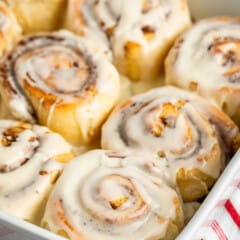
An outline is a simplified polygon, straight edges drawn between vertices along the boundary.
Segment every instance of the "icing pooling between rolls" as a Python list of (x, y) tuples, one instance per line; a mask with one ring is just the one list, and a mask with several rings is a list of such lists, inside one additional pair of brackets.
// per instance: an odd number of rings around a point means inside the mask
[[(131, 98), (116, 108), (104, 125), (102, 131), (102, 147), (129, 153), (140, 153), (157, 158), (161, 157), (166, 158), (172, 175), (171, 181), (175, 182), (176, 172), (181, 168), (191, 169), (195, 168), (199, 169), (213, 178), (217, 178), (223, 168), (225, 162), (228, 158), (229, 152), (225, 152), (225, 148), (231, 149), (233, 140), (238, 134), (238, 129), (232, 121), (224, 114), (215, 107), (207, 103), (202, 99), (195, 95), (173, 87), (162, 87)], [(222, 129), (218, 128), (222, 125)]]
[[(125, 239), (130, 237), (130, 239), (148, 238), (159, 239), (165, 235), (169, 221), (176, 219), (176, 211), (179, 211), (180, 203), (176, 194), (172, 189), (165, 185), (163, 181), (159, 178), (155, 178), (146, 171), (141, 170), (140, 166), (148, 162), (136, 157), (130, 157), (100, 150), (95, 150), (81, 156), (72, 161), (65, 169), (54, 190), (49, 199), (43, 221), (43, 225), (45, 225), (53, 231), (60, 233), (65, 231), (71, 239), (113, 239)], [(80, 168), (81, 172), (75, 171)], [(74, 176), (69, 179), (69, 175)]]

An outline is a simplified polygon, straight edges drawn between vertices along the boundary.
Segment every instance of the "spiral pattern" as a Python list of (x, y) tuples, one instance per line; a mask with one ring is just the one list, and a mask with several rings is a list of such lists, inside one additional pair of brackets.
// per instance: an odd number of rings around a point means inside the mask
[(218, 17), (203, 20), (194, 25), (192, 28), (179, 38), (170, 52), (166, 61), (166, 67), (167, 83), (176, 85), (183, 88), (195, 91), (201, 95), (210, 99), (218, 105), (231, 117), (239, 124), (240, 109), (239, 106), (240, 83), (239, 79), (240, 69), (240, 18)]
[(18, 37), (19, 37), (21, 33), (21, 29), (17, 22), (17, 21), (14, 15), (11, 11), (6, 5), (5, 3), (1, 1), (0, 4), (0, 56), (3, 56), (6, 52), (8, 50), (12, 47), (12, 45), (16, 39)]
[[(237, 126), (222, 112), (217, 108), (196, 95), (173, 87), (167, 87), (157, 88), (131, 98), (116, 108), (104, 125), (102, 131), (102, 147), (128, 153), (143, 154), (161, 159), (167, 159), (170, 171), (171, 180), (174, 184), (178, 179), (178, 174), (182, 175), (187, 178), (186, 173), (193, 170), (204, 174), (211, 177), (205, 188), (205, 194), (214, 181), (219, 175), (225, 163), (236, 149), (239, 147), (239, 134)], [(183, 199), (188, 199), (185, 194), (182, 188)], [(189, 196), (194, 198), (193, 195)]]
[(119, 79), (118, 74), (114, 67), (102, 55), (96, 46), (66, 31), (60, 31), (51, 33), (31, 35), (21, 39), (15, 47), (8, 55), (0, 69), (0, 76), (1, 90), (4, 100), (14, 117), (21, 120), (23, 119), (33, 122), (37, 120), (42, 124), (48, 126), (53, 130), (60, 133), (71, 143), (75, 145), (87, 144), (93, 140), (96, 136), (99, 128), (108, 113), (117, 101), (119, 93)]
[(126, 239), (130, 234), (132, 239), (173, 239), (183, 224), (183, 220), (181, 204), (176, 192), (169, 187), (158, 177), (154, 177), (148, 169), (154, 169), (150, 161), (146, 161), (141, 157), (126, 156), (112, 151), (97, 150), (93, 150), (71, 161), (65, 169), (48, 201), (44, 217), (42, 222), (44, 226), (73, 240), (86, 239)]
[(0, 123), (0, 210), (11, 214), (28, 221), (37, 222), (42, 214), (40, 211), (46, 199), (45, 199), (63, 168), (63, 163), (73, 157), (70, 151), (70, 147), (63, 139), (60, 135), (51, 132), (45, 127), (9, 120), (1, 120)]
[[(70, 0), (68, 6), (69, 10), (68, 19), (68, 27), (83, 35), (90, 35), (85, 32), (96, 32), (103, 34), (108, 41), (113, 53), (114, 62), (120, 72), (135, 81), (142, 80), (148, 81), (155, 80), (159, 75), (162, 63), (165, 56), (170, 47), (177, 36), (190, 26), (190, 19), (187, 5), (185, 0), (180, 1), (178, 0), (137, 0), (129, 1), (125, 0), (121, 1), (106, 0), (100, 1), (96, 0), (80, 1)], [(98, 38), (100, 39), (100, 34), (97, 34)]]
[(81, 1), (79, 0), (68, 0), (68, 4), (64, 23), (64, 27), (80, 35), (92, 40), (93, 41), (98, 43), (98, 46), (101, 50), (104, 55), (110, 60), (112, 60), (112, 54), (110, 45), (108, 41), (107, 37), (99, 26), (94, 16), (93, 8), (94, 4), (94, 0)]

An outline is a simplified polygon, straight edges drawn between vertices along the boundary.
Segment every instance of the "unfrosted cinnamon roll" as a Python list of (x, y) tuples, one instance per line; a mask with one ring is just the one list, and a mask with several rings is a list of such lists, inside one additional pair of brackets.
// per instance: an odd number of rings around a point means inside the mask
[(4, 2), (0, 1), (0, 57), (2, 57), (12, 46), (12, 45), (17, 39), (20, 35), (21, 33), (21, 29), (14, 15)]
[(61, 21), (61, 17), (63, 14), (66, 6), (67, 0), (4, 0), (9, 6), (16, 16), (23, 29), (23, 33), (28, 33), (40, 31), (49, 31), (56, 30), (60, 25)]
[(40, 124), (49, 126), (53, 130), (61, 134), (71, 143), (75, 145), (86, 145), (92, 142), (98, 134), (100, 126), (107, 116), (109, 112), (117, 101), (119, 93), (119, 77), (117, 72), (110, 62), (103, 56), (96, 46), (66, 31), (60, 31), (51, 33), (31, 35), (21, 39), (7, 57), (0, 68), (0, 82), (3, 99), (15, 118), (27, 120), (33, 122), (37, 120)]
[(194, 91), (203, 96), (211, 100), (219, 106), (240, 125), (240, 39), (240, 18), (220, 17), (212, 18), (203, 20), (194, 25), (193, 27), (177, 40), (174, 46), (171, 50), (166, 61), (166, 80), (168, 84), (172, 84), (187, 89)]
[(150, 164), (150, 161), (145, 161), (140, 157), (127, 156), (110, 151), (94, 150), (75, 159), (68, 164), (56, 185), (48, 200), (44, 216), (42, 221), (42, 225), (54, 232), (64, 236), (71, 240), (98, 239), (112, 240), (129, 239), (129, 235), (133, 239), (161, 239), (170, 240), (175, 238), (183, 224), (183, 215), (181, 203), (179, 198), (175, 191), (164, 183), (160, 178), (155, 178), (144, 169), (144, 164)]
[(190, 26), (190, 20), (188, 8), (185, 0), (134, 0), (130, 1), (126, 0), (119, 1), (115, 0), (90, 0), (86, 1), (76, 0), (68, 0), (68, 13), (67, 22), (71, 29), (74, 29), (83, 34), (87, 32), (97, 32), (102, 35), (104, 32), (109, 40), (114, 57), (114, 62), (121, 73), (133, 80), (144, 80), (149, 81), (157, 78), (160, 72), (164, 57), (177, 36)]
[(8, 120), (0, 120), (0, 210), (13, 215), (22, 219), (36, 223), (41, 219), (43, 207), (46, 203), (46, 199), (56, 180), (62, 171), (63, 167), (63, 162), (67, 162), (73, 157), (70, 151), (70, 147), (61, 136), (55, 133), (51, 132), (48, 128), (27, 123)]
[(160, 160), (167, 159), (170, 171), (170, 181), (177, 185), (185, 201), (192, 201), (206, 195), (209, 189), (218, 177), (225, 163), (240, 145), (238, 128), (229, 117), (216, 107), (195, 94), (179, 89), (168, 86), (154, 89), (142, 94), (134, 96), (117, 107), (110, 116), (104, 125), (102, 131), (102, 148), (117, 150), (125, 153), (146, 154), (151, 157), (154, 157)]

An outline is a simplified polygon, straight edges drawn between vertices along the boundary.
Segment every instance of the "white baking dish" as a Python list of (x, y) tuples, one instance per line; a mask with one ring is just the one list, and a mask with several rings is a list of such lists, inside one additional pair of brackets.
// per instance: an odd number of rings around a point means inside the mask
[(191, 10), (192, 16), (193, 14), (194, 19), (199, 19), (208, 17), (212, 16), (223, 15), (240, 16), (240, 1), (238, 0), (188, 0), (188, 3)]
[[(202, 239), (196, 236), (203, 223), (207, 218), (209, 214), (217, 202), (223, 194), (232, 178), (239, 172), (239, 180), (240, 178), (240, 149), (230, 162), (217, 182), (214, 187), (208, 195), (204, 202), (199, 209), (192, 219), (177, 238), (177, 240), (189, 240)], [(0, 240), (64, 240), (65, 238), (59, 236), (34, 225), (30, 223), (22, 221), (12, 216), (10, 216), (0, 212)], [(205, 0), (189, 0), (189, 5), (194, 19), (199, 19), (205, 17), (220, 15), (240, 15), (240, 0), (213, 0), (209, 1)]]
[[(217, 207), (220, 201), (224, 201), (229, 198), (231, 194), (236, 193), (240, 196), (240, 191), (236, 188), (231, 190), (231, 182), (240, 179), (240, 149), (238, 151), (229, 163), (215, 185), (189, 223), (185, 227), (181, 233), (177, 238), (177, 240), (189, 240), (222, 239), (235, 240), (240, 239), (240, 232), (239, 230), (232, 221), (232, 219), (228, 216), (227, 212)], [(240, 16), (240, 0), (213, 0), (209, 1), (201, 0), (188, 0), (190, 9), (193, 16), (196, 20), (213, 16), (218, 16), (223, 15), (228, 16)], [(230, 238), (224, 236), (217, 236), (211, 235), (213, 231), (212, 232), (207, 229), (209, 226), (205, 223), (211, 222), (214, 218), (218, 220), (222, 225), (226, 224), (226, 219), (231, 222), (229, 226), (225, 226), (225, 230), (227, 231)]]
[(66, 240), (66, 239), (56, 235), (39, 227), (27, 222), (25, 222), (14, 217), (0, 212), (0, 240)]
[[(215, 185), (202, 204), (191, 220), (184, 229), (178, 237), (177, 240), (185, 240), (202, 239), (196, 236), (203, 226), (203, 225), (210, 217), (211, 212), (212, 212), (219, 201), (226, 198), (225, 194), (228, 194), (229, 184), (235, 179), (240, 179), (240, 149), (238, 151), (229, 163)], [(238, 232), (238, 238), (234, 237), (233, 233), (231, 234), (232, 240), (240, 239), (240, 232)], [(220, 213), (219, 216), (220, 218), (226, 215)], [(220, 221), (222, 219), (217, 219)]]
[[(190, 240), (197, 239), (196, 235), (201, 228), (203, 223), (208, 218), (209, 214), (219, 200), (224, 194), (230, 182), (235, 178), (240, 178), (240, 149), (227, 166), (219, 179), (201, 206), (192, 219), (187, 225), (178, 237), (177, 240)], [(22, 221), (12, 216), (7, 215), (3, 213), (0, 213), (0, 240), (51, 240), (63, 240), (65, 239), (47, 231), (30, 223)], [(236, 239), (235, 237), (231, 239)]]

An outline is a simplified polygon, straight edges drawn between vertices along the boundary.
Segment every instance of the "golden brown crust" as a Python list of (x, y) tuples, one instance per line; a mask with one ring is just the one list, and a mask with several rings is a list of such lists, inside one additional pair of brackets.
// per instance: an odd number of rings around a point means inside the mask
[(3, 2), (0, 2), (1, 25), (0, 34), (0, 56), (6, 55), (5, 54), (6, 52), (12, 48), (12, 44), (14, 44), (16, 40), (20, 37), (21, 33), (21, 29), (13, 13), (9, 7)]
[(139, 80), (142, 73), (140, 72), (142, 71), (140, 63), (136, 61), (137, 59), (141, 58), (141, 50), (142, 46), (139, 44), (134, 42), (130, 42), (130, 41), (126, 43), (124, 47), (124, 58), (115, 58), (115, 64), (117, 67), (121, 72), (123, 74), (129, 77), (130, 77), (130, 79), (135, 81)]
[[(154, 178), (151, 171), (144, 168), (145, 164), (154, 164), (154, 162), (149, 162), (148, 158), (137, 156), (129, 156), (118, 152), (99, 150), (95, 150), (80, 156), (67, 165), (49, 199), (41, 225), (50, 230), (71, 239), (105, 239), (109, 238), (124, 239), (131, 231), (132, 239), (138, 239), (142, 236), (143, 239), (164, 239), (173, 240), (183, 227), (184, 222), (182, 204), (181, 200), (176, 192), (161, 179)], [(81, 166), (84, 171), (80, 173), (77, 166)], [(74, 178), (73, 182), (69, 179), (69, 174)], [(74, 199), (77, 192), (78, 198)], [(68, 188), (68, 194), (64, 193)], [(88, 181), (84, 181), (87, 177)]]
[(3, 98), (6, 104), (14, 117), (21, 120), (33, 121), (38, 121), (40, 124), (48, 126), (53, 130), (61, 134), (72, 144), (78, 146), (85, 146), (95, 141), (100, 133), (100, 127), (117, 101), (119, 94), (119, 77), (117, 72), (113, 65), (106, 59), (94, 44), (75, 35), (67, 31), (60, 31), (56, 32), (30, 35), (22, 38), (6, 58), (0, 69), (1, 90)]
[[(110, 0), (97, 1), (69, 0), (65, 23), (66, 27), (81, 35), (88, 36), (94, 40), (103, 41), (106, 46), (110, 46), (113, 53), (114, 62), (121, 74), (125, 75), (133, 81), (138, 81), (143, 80), (147, 82), (155, 81), (159, 76), (162, 71), (162, 67), (164, 59), (169, 49), (178, 35), (187, 29), (191, 24), (188, 8), (186, 0), (176, 1), (173, 0), (164, 2), (160, 1), (149, 1), (135, 2), (131, 5), (129, 1), (118, 1), (118, 3)], [(131, 14), (130, 21), (124, 18)], [(161, 29), (168, 29), (168, 32), (161, 32)], [(148, 20), (155, 17), (153, 22)], [(131, 13), (130, 9), (135, 9)]]
[(19, 22), (23, 29), (23, 33), (28, 33), (46, 31), (51, 31), (55, 30), (59, 27), (61, 23), (61, 19), (67, 4), (67, 0), (56, 0), (52, 1), (44, 0), (26, 0), (22, 1), (16, 0), (4, 0), (9, 6), (16, 16)]
[(217, 107), (196, 94), (170, 86), (165, 86), (134, 96), (121, 104), (115, 109), (103, 127), (102, 132), (102, 148), (111, 149), (128, 153), (141, 153), (158, 159), (163, 165), (167, 167), (166, 172), (169, 171), (170, 181), (178, 187), (182, 196), (185, 201), (192, 201), (204, 197), (213, 185), (227, 163), (239, 147), (240, 140), (239, 130), (235, 123), (222, 111)]
[(178, 187), (179, 190), (184, 201), (187, 202), (196, 201), (194, 200), (199, 199), (207, 195), (209, 191), (209, 188), (215, 183), (216, 179), (215, 179), (210, 176), (209, 176), (198, 169), (187, 170), (182, 168), (177, 172), (177, 174), (176, 179)]
[[(236, 122), (238, 126), (240, 126), (239, 109), (240, 105), (239, 98), (240, 94), (239, 79), (240, 65), (239, 67), (240, 51), (240, 42), (238, 37), (238, 33), (240, 29), (240, 17), (233, 17), (223, 16), (221, 17), (214, 17), (202, 20), (197, 23), (190, 29), (183, 34), (175, 43), (168, 55), (165, 61), (166, 83), (180, 87), (188, 90), (193, 91), (215, 103)], [(226, 28), (228, 32), (224, 32)]]

